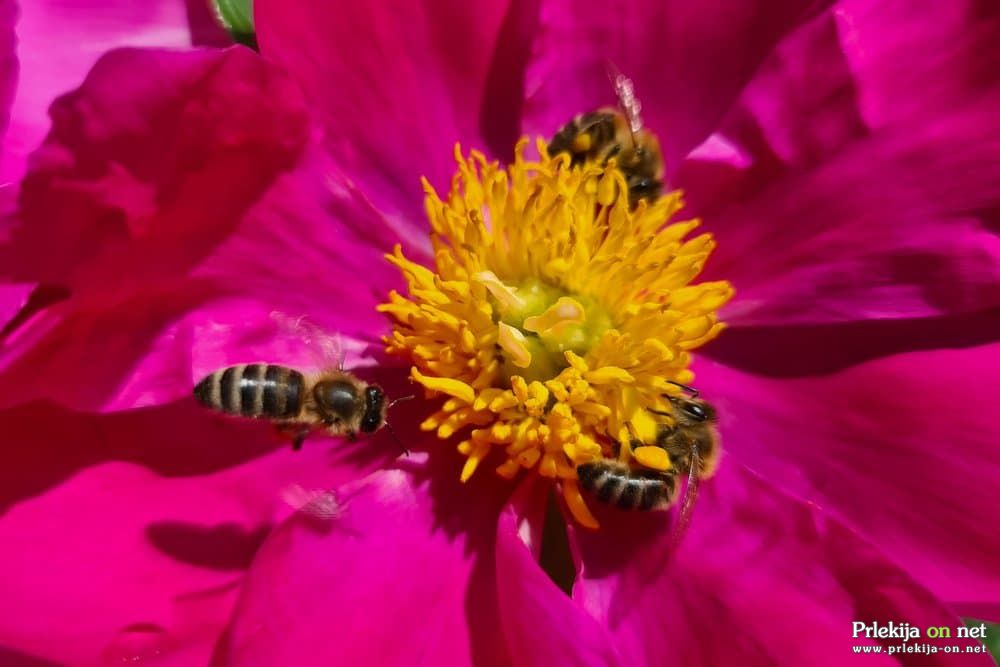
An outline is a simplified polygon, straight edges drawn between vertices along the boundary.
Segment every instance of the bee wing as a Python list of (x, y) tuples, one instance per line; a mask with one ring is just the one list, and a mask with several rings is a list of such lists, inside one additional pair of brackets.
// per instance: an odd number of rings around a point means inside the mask
[(690, 466), (688, 477), (680, 507), (671, 535), (671, 551), (679, 545), (690, 523), (695, 503), (698, 495), (700, 480), (698, 473), (700, 465), (700, 459), (697, 444), (693, 444)]
[(613, 85), (619, 101), (619, 105), (628, 120), (629, 126), (633, 135), (643, 128), (643, 124), (640, 114), (642, 107), (641, 103), (635, 95), (633, 81), (623, 74), (614, 63), (609, 60), (606, 64), (607, 74)]
[(282, 332), (299, 339), (304, 343), (314, 358), (311, 360), (317, 369), (324, 369), (335, 368), (343, 371), (345, 356), (343, 344), (339, 333), (327, 331), (304, 316), (293, 317), (284, 313), (275, 311), (270, 314), (271, 318)]
[(297, 484), (292, 484), (282, 490), (281, 495), (284, 502), (297, 511), (324, 522), (335, 520), (342, 515), (342, 506), (333, 491), (324, 489), (307, 489)]

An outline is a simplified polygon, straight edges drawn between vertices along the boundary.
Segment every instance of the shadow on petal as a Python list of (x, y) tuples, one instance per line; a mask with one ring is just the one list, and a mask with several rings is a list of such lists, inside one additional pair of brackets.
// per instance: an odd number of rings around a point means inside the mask
[(0, 411), (0, 428), (9, 447), (5, 463), (5, 483), (0, 486), (0, 509), (45, 491), (86, 468), (108, 461), (131, 461), (171, 478), (210, 474), (251, 462), (271, 453), (281, 454), (289, 465), (319, 465), (338, 481), (358, 477), (384, 465), (400, 453), (391, 439), (366, 439), (353, 443), (321, 437), (310, 440), (303, 452), (292, 452), (286, 438), (279, 435), (271, 424), (217, 415), (196, 404), (193, 398), (165, 405), (104, 415), (75, 412), (48, 403), (38, 402)]
[(229, 523), (206, 526), (187, 522), (167, 520), (154, 522), (146, 526), (146, 537), (157, 549), (175, 560), (210, 569), (225, 571), (241, 571), (247, 569), (257, 550), (271, 530), (271, 526), (266, 525), (250, 530), (238, 524)]
[(1000, 309), (973, 313), (921, 318), (895, 319), (873, 319), (839, 323), (736, 326), (729, 328), (724, 335), (705, 346), (700, 352), (706, 357), (730, 367), (765, 377), (785, 378), (813, 376), (833, 373), (857, 364), (895, 354), (942, 348), (961, 349), (1000, 341)]

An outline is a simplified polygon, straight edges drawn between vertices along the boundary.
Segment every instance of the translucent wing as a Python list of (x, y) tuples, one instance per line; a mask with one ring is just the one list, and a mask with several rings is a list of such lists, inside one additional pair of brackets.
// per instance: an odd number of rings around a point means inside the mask
[(683, 497), (681, 501), (676, 521), (672, 530), (671, 541), (671, 551), (679, 546), (690, 523), (699, 488), (699, 477), (700, 459), (697, 444), (693, 444), (692, 449), (689, 473)]
[(310, 360), (317, 370), (335, 368), (339, 370), (343, 370), (345, 355), (341, 337), (335, 332), (328, 332), (304, 316), (293, 317), (275, 310), (270, 316), (277, 326), (280, 332), (303, 343), (312, 359)]
[(640, 114), (642, 107), (641, 103), (635, 95), (633, 81), (627, 77), (612, 63), (608, 60), (607, 65), (608, 75), (615, 89), (616, 94), (619, 100), (619, 106), (626, 117), (633, 135), (643, 128), (643, 124)]
[(333, 491), (325, 489), (307, 489), (297, 484), (293, 484), (282, 490), (281, 495), (284, 502), (297, 511), (317, 520), (324, 522), (335, 520), (341, 516), (343, 508)]

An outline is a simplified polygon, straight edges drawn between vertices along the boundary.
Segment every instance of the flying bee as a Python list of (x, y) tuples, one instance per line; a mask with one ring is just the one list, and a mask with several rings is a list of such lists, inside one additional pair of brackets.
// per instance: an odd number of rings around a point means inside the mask
[(232, 415), (272, 421), (283, 431), (293, 434), (293, 449), (300, 449), (305, 438), (313, 430), (322, 429), (334, 436), (345, 436), (353, 440), (359, 433), (373, 433), (386, 424), (387, 404), (383, 390), (377, 385), (364, 382), (349, 372), (338, 370), (311, 376), (283, 365), (264, 363), (253, 363), (232, 366), (215, 371), (201, 380), (194, 388), (194, 395), (204, 406)]
[[(700, 480), (711, 477), (716, 469), (720, 452), (716, 410), (700, 397), (697, 390), (671, 381), (688, 394), (678, 396), (662, 394), (671, 405), (671, 411), (649, 410), (654, 414), (672, 418), (672, 422), (663, 421), (658, 424), (653, 446), (666, 450), (672, 467), (665, 471), (637, 468), (616, 460), (608, 459), (577, 465), (577, 474), (582, 486), (595, 495), (598, 500), (626, 510), (650, 510), (667, 509), (677, 502), (677, 477), (687, 475), (687, 481), (678, 519), (674, 529), (675, 539), (680, 537), (686, 528), (697, 496)], [(646, 445), (633, 435), (631, 444), (633, 448)]]
[[(388, 403), (380, 385), (365, 382), (342, 368), (342, 356), (337, 342), (336, 351), (329, 354), (338, 362), (336, 368), (311, 374), (304, 373), (284, 365), (260, 362), (230, 366), (213, 371), (196, 384), (193, 391), (195, 398), (204, 406), (229, 415), (271, 421), (283, 432), (291, 436), (294, 450), (299, 450), (307, 436), (314, 431), (324, 431), (330, 435), (354, 440), (359, 433), (371, 434), (386, 426), (393, 432), (386, 419), (388, 409), (396, 403), (413, 397), (405, 397)], [(302, 319), (295, 321), (293, 327), (303, 328)], [(326, 342), (335, 342), (327, 337)]]
[(611, 76), (619, 101), (619, 108), (607, 107), (577, 116), (558, 131), (548, 144), (550, 155), (569, 154), (571, 166), (576, 166), (591, 161), (604, 165), (613, 158), (626, 179), (631, 207), (635, 208), (640, 200), (656, 201), (663, 189), (664, 163), (662, 152), (657, 137), (644, 127), (640, 116), (641, 104), (635, 96), (632, 81), (617, 71), (611, 71)]

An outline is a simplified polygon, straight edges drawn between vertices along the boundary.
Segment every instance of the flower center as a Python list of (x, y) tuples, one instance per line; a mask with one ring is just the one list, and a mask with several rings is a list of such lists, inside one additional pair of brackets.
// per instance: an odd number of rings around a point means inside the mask
[(609, 457), (628, 464), (663, 471), (671, 465), (665, 457), (632, 453), (630, 434), (652, 443), (656, 427), (651, 410), (669, 414), (671, 407), (663, 395), (692, 380), (690, 351), (715, 337), (723, 328), (715, 313), (734, 293), (725, 281), (692, 284), (715, 244), (708, 233), (685, 239), (699, 221), (667, 222), (682, 205), (679, 191), (630, 207), (625, 178), (613, 163), (570, 168), (567, 156), (549, 157), (544, 142), (537, 142), (539, 160), (526, 160), (527, 139), (520, 140), (513, 163), (505, 168), (474, 151), (466, 158), (456, 146), (458, 171), (444, 200), (424, 181), (435, 270), (407, 260), (398, 245), (388, 259), (401, 269), (409, 285), (409, 297), (393, 292), (380, 309), (394, 319), (394, 330), (386, 340), (388, 351), (412, 359), (412, 378), (445, 401), (421, 426), (444, 440), (460, 434), (458, 449), (467, 459), (461, 475), (464, 482), (489, 458), (501, 476), (512, 479), (525, 468), (560, 481), (567, 506), (581, 525), (598, 526), (581, 495), (576, 466)]

